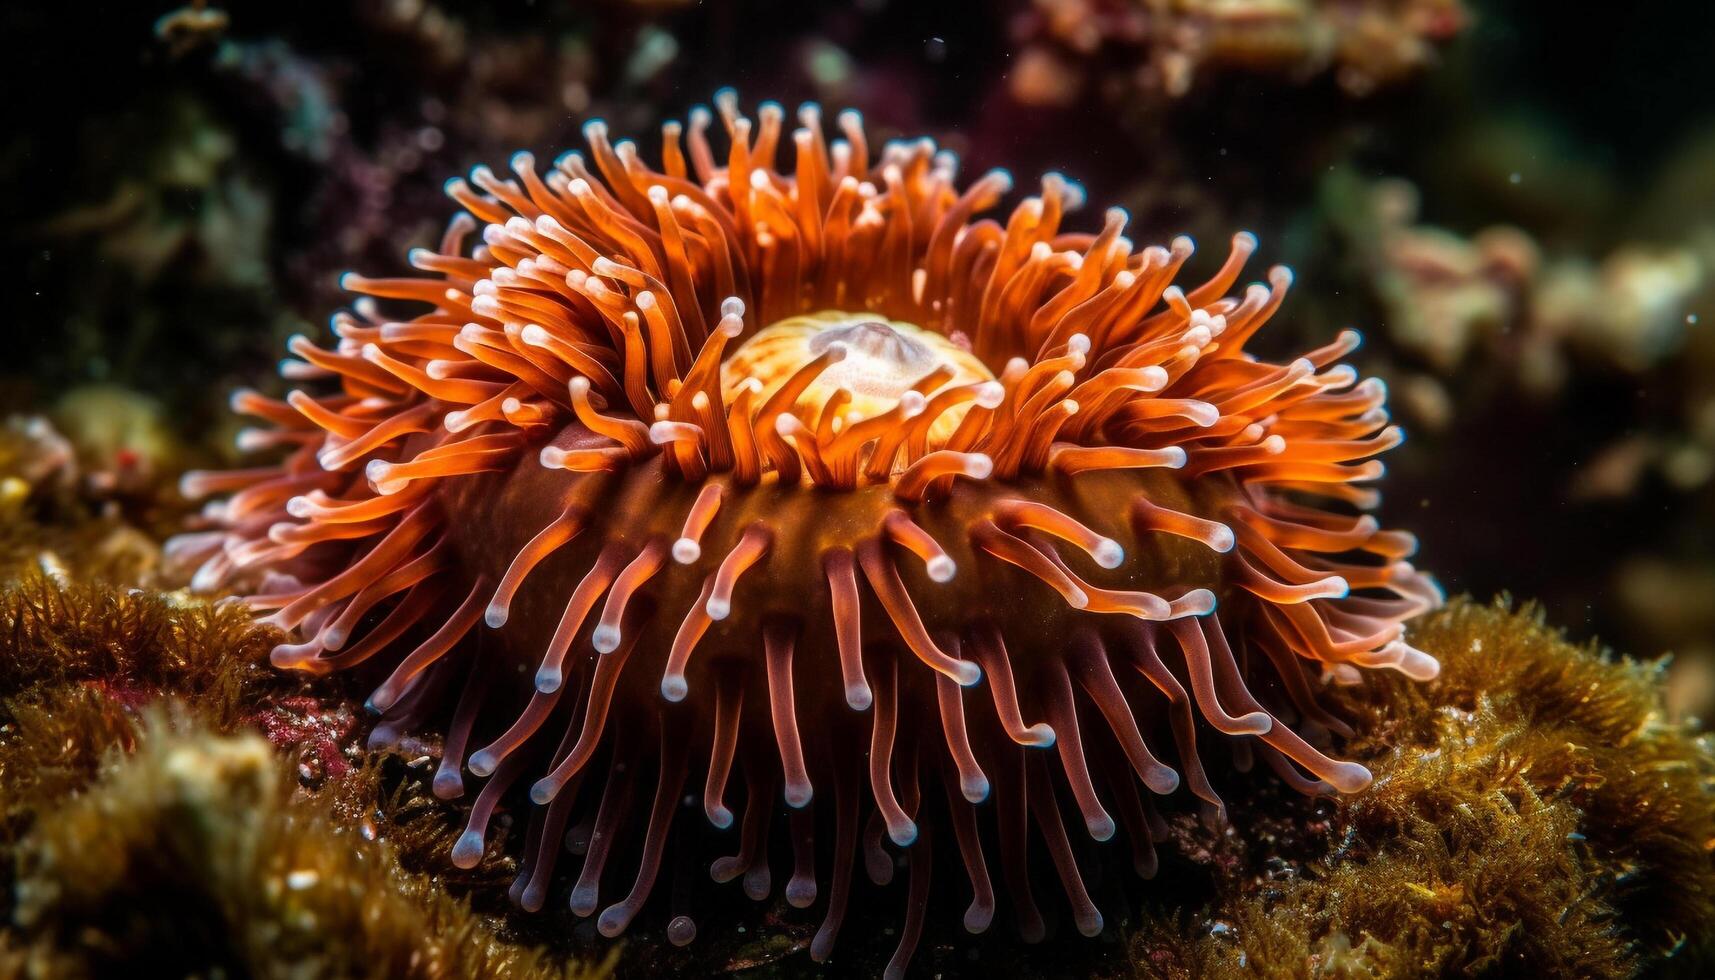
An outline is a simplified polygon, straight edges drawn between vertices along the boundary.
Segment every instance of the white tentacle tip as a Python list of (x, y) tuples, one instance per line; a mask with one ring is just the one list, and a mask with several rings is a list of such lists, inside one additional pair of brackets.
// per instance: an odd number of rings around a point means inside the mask
[(1149, 789), (1157, 795), (1169, 795), (1176, 791), (1181, 782), (1178, 772), (1166, 766), (1161, 766), (1156, 769), (1144, 780)]
[(507, 605), (498, 603), (491, 603), (485, 611), (484, 618), (485, 624), (491, 628), (499, 628), (505, 625), (509, 617), (509, 609)]
[(1123, 546), (1113, 539), (1103, 538), (1098, 541), (1091, 550), (1091, 556), (1100, 567), (1107, 569), (1117, 568), (1123, 563), (1125, 555)]
[(1112, 838), (1116, 829), (1113, 819), (1106, 812), (1086, 819), (1086, 827), (1091, 837), (1098, 842), (1106, 841)]
[[(790, 438), (795, 434), (805, 428), (804, 424), (794, 415), (787, 413), (783, 413), (775, 418), (775, 431), (781, 438)], [(654, 434), (652, 428), (651, 433), (652, 439)]]
[(563, 680), (562, 671), (557, 667), (542, 666), (536, 673), (534, 679), (534, 686), (539, 693), (551, 693), (559, 688)]
[(930, 559), (926, 564), (926, 570), (930, 579), (937, 583), (945, 583), (954, 578), (956, 573), (956, 564), (951, 558), (941, 555)]
[(599, 624), (592, 633), (592, 646), (599, 652), (604, 654), (612, 652), (618, 648), (621, 638), (621, 632), (618, 626), (606, 624)]
[(851, 709), (858, 711), (865, 711), (873, 704), (873, 694), (867, 684), (859, 683), (846, 686), (845, 694), (846, 702)]
[(1275, 723), (1273, 718), (1265, 712), (1255, 711), (1238, 717), (1235, 734), (1244, 734), (1260, 736), (1265, 735), (1272, 731)]
[(971, 687), (982, 681), (983, 671), (976, 663), (969, 661), (957, 661), (953, 673), (952, 679), (962, 687)]
[(1087, 915), (1081, 913), (1076, 919), (1076, 925), (1080, 933), (1087, 938), (1092, 938), (1100, 934), (1105, 927), (1105, 921), (1099, 911), (1092, 908)]
[(1389, 666), (1415, 681), (1425, 682), (1431, 681), (1439, 677), (1440, 665), (1436, 658), (1402, 641), (1395, 641), (1390, 645), (1396, 658)]
[(1206, 402), (1195, 402), (1187, 407), (1186, 417), (1200, 427), (1206, 428), (1214, 426), (1221, 418), (1220, 410), (1213, 404)]
[(682, 702), (688, 694), (688, 684), (683, 674), (675, 673), (669, 673), (664, 676), (660, 687), (663, 698), (668, 701), (675, 703)]
[(701, 556), (701, 548), (699, 542), (687, 537), (681, 537), (675, 541), (670, 552), (675, 561), (681, 564), (691, 564), (697, 561)]
[(465, 789), (461, 775), (454, 767), (445, 766), (438, 770), (432, 781), (432, 791), (437, 798), (444, 800), (452, 800), (463, 796)]
[(729, 601), (717, 597), (709, 599), (705, 605), (705, 611), (710, 618), (717, 621), (726, 619), (731, 614), (731, 605)]
[(896, 825), (890, 823), (888, 827), (888, 834), (894, 843), (900, 847), (909, 847), (915, 842), (918, 836), (918, 830), (916, 824), (909, 819), (905, 819), (900, 823)]
[(785, 889), (785, 896), (788, 904), (795, 908), (808, 908), (816, 902), (817, 886), (813, 879), (793, 877), (788, 883)]
[(1170, 618), (1195, 617), (1205, 616), (1214, 612), (1217, 606), (1217, 601), (1213, 592), (1206, 588), (1198, 588), (1190, 591), (1177, 599), (1170, 601)]
[(1358, 792), (1368, 787), (1373, 782), (1373, 776), (1367, 768), (1360, 764), (1352, 762), (1337, 762), (1326, 772), (1320, 774), (1322, 778), (1340, 792), (1349, 794)]
[(451, 861), (455, 867), (462, 869), (474, 868), (480, 861), (484, 852), (484, 843), (482, 835), (468, 829), (459, 837), (452, 850)]
[(990, 782), (983, 774), (979, 773), (967, 778), (961, 779), (961, 792), (965, 799), (972, 804), (981, 804), (988, 798), (990, 791)]
[(209, 482), (213, 474), (209, 471), (191, 470), (181, 475), (178, 484), (179, 494), (188, 500), (197, 500), (207, 496), (213, 492)]

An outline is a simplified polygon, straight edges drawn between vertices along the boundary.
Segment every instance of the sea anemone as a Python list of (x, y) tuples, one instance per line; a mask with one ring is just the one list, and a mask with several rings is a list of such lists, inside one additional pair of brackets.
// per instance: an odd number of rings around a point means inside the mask
[[(583, 856), (569, 905), (613, 937), (642, 910), (670, 848), (681, 863), (696, 859), (681, 800), (689, 784), (714, 828), (738, 826), (736, 851), (708, 868), (758, 900), (770, 894), (769, 842), (783, 821), (793, 856), (787, 903), (826, 906), (811, 955), (828, 957), (847, 907), (856, 857), (879, 885), (895, 871), (884, 837), (907, 855), (910, 893), (891, 973), (903, 970), (923, 931), (934, 838), (950, 833), (972, 897), (963, 925), (980, 933), (997, 912), (992, 853), (1018, 929), (1031, 940), (1046, 930), (1031, 889), (1030, 827), (1036, 827), (1081, 933), (1100, 931), (1061, 813), (1100, 842), (1123, 828), (1137, 872), (1152, 875), (1163, 822), (1151, 800), (1186, 787), (1213, 820), (1224, 812), (1199, 757), (1199, 721), (1225, 737), (1237, 769), (1256, 757), (1303, 793), (1358, 792), (1370, 774), (1309, 744), (1348, 729), (1317, 701), (1318, 684), (1360, 682), (1362, 667), (1433, 678), (1437, 662), (1401, 639), (1405, 620), (1441, 602), (1435, 584), (1406, 561), (1416, 542), (1359, 512), (1376, 506), (1377, 454), (1400, 442), (1381, 385), (1336, 362), (1359, 344), (1354, 331), (1285, 365), (1257, 359), (1245, 345), (1280, 306), (1292, 276), (1283, 268), (1227, 297), (1257, 242), (1242, 232), (1212, 279), (1189, 290), (1173, 285), (1193, 243), (1135, 249), (1115, 208), (1095, 234), (1061, 230), (1083, 192), (1053, 173), (1002, 222), (975, 217), (1011, 191), (1009, 175), (991, 171), (960, 192), (954, 158), (927, 139), (889, 143), (873, 158), (857, 113), (838, 116), (844, 139), (825, 142), (818, 107), (800, 109), (790, 169), (778, 168), (786, 113), (766, 102), (752, 122), (725, 91), (715, 101), (731, 147), (720, 166), (706, 136), (717, 112), (665, 124), (661, 171), (589, 121), (590, 155), (563, 154), (544, 177), (529, 152), (512, 158), (513, 180), (481, 167), (446, 188), (461, 208), (438, 247), (410, 254), (422, 277), (343, 279), (363, 299), (333, 318), (331, 349), (294, 337), (281, 375), (314, 384), (278, 400), (240, 390), (232, 406), (269, 424), (240, 434), (242, 449), (285, 451), (284, 463), (184, 477), (187, 495), (231, 494), (205, 510), (212, 527), (174, 540), (171, 553), (200, 561), (195, 588), (233, 587), (288, 638), (271, 652), (276, 666), (320, 674), (386, 657), (393, 667), (370, 698), (377, 741), (441, 721), (447, 734), (433, 792), (451, 800), (484, 778), (451, 861), (466, 868), (483, 858), (492, 815), (526, 773), (533, 806), (512, 899), (532, 911), (545, 903), (563, 840)], [(666, 915), (671, 942), (689, 943), (697, 928), (681, 894)]]

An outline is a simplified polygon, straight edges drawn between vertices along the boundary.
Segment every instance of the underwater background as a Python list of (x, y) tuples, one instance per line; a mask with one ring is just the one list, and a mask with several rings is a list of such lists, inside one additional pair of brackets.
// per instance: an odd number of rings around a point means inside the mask
[[(322, 336), (344, 271), (398, 275), (408, 249), (434, 243), (450, 210), (442, 183), (525, 148), (549, 160), (597, 116), (619, 133), (647, 134), (728, 84), (745, 98), (859, 108), (879, 138), (927, 134), (958, 154), (965, 175), (1004, 165), (1023, 183), (1057, 169), (1130, 214), (1135, 238), (1219, 243), (1240, 227), (1260, 236), (1259, 258), (1292, 266), (1299, 282), (1263, 349), (1278, 356), (1360, 329), (1359, 372), (1384, 378), (1408, 442), (1389, 456), (1382, 523), (1412, 529), (1424, 542), (1418, 563), (1473, 603), (1429, 627), (1472, 656), (1443, 661), (1478, 719), (1488, 661), (1467, 639), (1511, 628), (1530, 658), (1583, 657), (1579, 682), (1624, 688), (1612, 717), (1551, 738), (1535, 725), (1582, 702), (1566, 668), (1519, 669), (1548, 704), (1489, 719), (1497, 742), (1515, 726), (1541, 741), (1629, 744), (1661, 725), (1672, 793), (1706, 793), (1707, 753), (1688, 724), (1715, 713), (1715, 64), (1715, 4), (1654, 2), (1561, 9), (1505, 0), (956, 0), (944, 3), (443, 2), (412, 0), (271, 4), (6, 4), (8, 119), (0, 144), (0, 260), (13, 282), (0, 367), (0, 503), (10, 664), (4, 737), (30, 728), (13, 699), (45, 682), (19, 665), (98, 647), (112, 657), (86, 671), (140, 670), (171, 691), (225, 691), (230, 717), (176, 725), (151, 752), (214, 753), (203, 768), (253, 782), (253, 799), (288, 806), (242, 746), (186, 741), (182, 729), (256, 726), (247, 697), (274, 709), (303, 694), (257, 669), (233, 671), (221, 642), (251, 645), (238, 622), (103, 585), (176, 590), (157, 545), (194, 508), (173, 489), (187, 467), (235, 464), (229, 391), (270, 376), (288, 336)], [(398, 816), (400, 772), (336, 750), (359, 723), (328, 701), (270, 716), (306, 747), (293, 761), (308, 789), (354, 765), (369, 775), (300, 817), (330, 833), (384, 812), (408, 867), (448, 835), (426, 808)], [(1649, 935), (1616, 923), (1647, 903), (1623, 887), (1577, 941), (1621, 931), (1629, 938), (1560, 966), (1616, 975), (1676, 968), (1673, 952), (1706, 938), (1710, 880), (1674, 880), (1654, 892), (1685, 903)], [(1230, 961), (1210, 918), (1188, 911), (1107, 941), (1088, 970), (1196, 975)], [(585, 948), (535, 961), (531, 927), (467, 925), (434, 881), (398, 915), (494, 931), (468, 969), (525, 970), (601, 960)], [(74, 929), (44, 934), (54, 901), (19, 885), (0, 963), (38, 975)], [(1475, 926), (1466, 961), (1421, 938), (1374, 963), (1481, 972), (1544, 965)], [(1613, 834), (1673, 838), (1652, 859), (1707, 871), (1706, 804), (1683, 794), (1684, 833), (1609, 821)], [(1447, 833), (1592, 836), (1596, 830), (1550, 812), (1525, 832), (1514, 798), (1504, 819)], [(720, 946), (721, 969), (808, 969), (783, 951)], [(118, 726), (100, 707), (56, 705), (41, 725)], [(1283, 947), (1277, 955), (1364, 966), (1363, 950)], [(19, 854), (14, 880), (50, 879), (39, 839)], [(1461, 898), (1402, 872), (1387, 887), (1416, 883), (1451, 922)], [(1665, 671), (1597, 660), (1590, 641), (1647, 661), (1672, 654)], [(1546, 628), (1488, 607), (1496, 596), (1538, 604)], [(1543, 807), (1599, 763), (1543, 762), (1561, 777)], [(368, 963), (410, 966), (405, 928)], [(9, 812), (8, 850), (38, 827), (39, 814)], [(482, 910), (486, 868), (451, 883)], [(105, 747), (77, 763), (36, 761), (54, 771), (97, 773)], [(139, 775), (107, 784), (111, 794), (162, 792)], [(963, 951), (943, 949), (918, 969), (959, 970)], [(1582, 855), (1612, 886), (1623, 860)], [(1018, 969), (1052, 975), (1068, 968), (1041, 954)], [(1427, 771), (1388, 790), (1430, 793)], [(1192, 272), (1212, 272), (1221, 248), (1203, 248)], [(102, 614), (73, 615), (63, 596), (79, 596)], [(1096, 229), (1101, 209), (1086, 208), (1071, 224)], [(1397, 818), (1384, 798), (1371, 825)], [(1303, 898), (1326, 915), (1336, 897)]]

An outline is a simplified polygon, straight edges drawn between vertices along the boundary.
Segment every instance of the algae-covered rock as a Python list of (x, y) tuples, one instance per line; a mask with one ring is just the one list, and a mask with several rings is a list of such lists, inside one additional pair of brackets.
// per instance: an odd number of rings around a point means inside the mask
[(1132, 947), (1142, 972), (1167, 976), (1418, 975), (1623, 976), (1660, 971), (1693, 975), (1710, 964), (1715, 906), (1715, 794), (1715, 760), (1708, 737), (1669, 722), (1662, 711), (1661, 668), (1570, 644), (1535, 614), (1465, 601), (1418, 622), (1412, 641), (1442, 661), (1442, 676), (1427, 686), (1388, 682), (1347, 695), (1358, 734), (1348, 748), (1377, 775), (1369, 791), (1342, 800), (1331, 820), (1326, 852), (1301, 864), (1290, 879), (1243, 884), (1196, 917), (1145, 923)]
[[(1412, 641), (1442, 660), (1442, 677), (1427, 685), (1385, 679), (1338, 694), (1355, 733), (1343, 748), (1375, 770), (1374, 786), (1350, 798), (1306, 800), (1254, 775), (1232, 783), (1230, 826), (1209, 827), (1188, 814), (1175, 817), (1157, 881), (1139, 891), (1137, 910), (1113, 909), (1108, 941), (1057, 940), (1026, 950), (1001, 929), (977, 942), (949, 931), (929, 938), (924, 965), (932, 974), (1162, 976), (1693, 975), (1711, 962), (1710, 924), (1715, 906), (1715, 754), (1704, 736), (1668, 721), (1661, 708), (1661, 668), (1570, 644), (1533, 613), (1460, 601), (1414, 625)], [(413, 758), (365, 752), (352, 696), (335, 677), (306, 686), (263, 665), (273, 631), (253, 626), (240, 606), (102, 586), (68, 586), (37, 575), (0, 594), (0, 866), (6, 882), (0, 975), (97, 975), (130, 961), (178, 975), (582, 975), (608, 948), (576, 937), (567, 921), (509, 912), (503, 895), (514, 869), (498, 848), (472, 872), (454, 871), (444, 857), (459, 824), (456, 810), (425, 792), (433, 744)], [(813, 968), (773, 908), (746, 931), (669, 954), (644, 932), (619, 952), (637, 970), (687, 967), (793, 977)]]
[(452, 838), (441, 813), (428, 811), (383, 774), (382, 760), (364, 758), (337, 686), (317, 699), (265, 667), (264, 656), (277, 634), (254, 626), (241, 606), (103, 586), (66, 586), (35, 576), (0, 593), (0, 869), (6, 925), (0, 932), (0, 976), (106, 976), (121, 968), (168, 976), (345, 977), (588, 976), (604, 971), (501, 938), (497, 924), (449, 893), (445, 879), (421, 871), (425, 855), (444, 854)]
[(121, 967), (158, 975), (288, 977), (593, 977), (606, 972), (508, 942), (429, 877), (403, 871), (392, 848), (337, 822), (319, 799), (293, 796), (294, 780), (268, 741), (254, 734), (218, 736), (184, 719), (153, 710), (140, 730), (135, 753), (113, 753), (93, 785), (42, 816), (19, 850), (13, 930), (0, 949), (0, 964), (37, 977), (102, 976)]

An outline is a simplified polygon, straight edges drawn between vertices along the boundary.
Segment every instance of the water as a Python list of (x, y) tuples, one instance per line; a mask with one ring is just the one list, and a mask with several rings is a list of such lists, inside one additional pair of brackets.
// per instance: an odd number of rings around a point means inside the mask
[(484, 164), (503, 174), (520, 149), (546, 167), (596, 118), (656, 160), (660, 124), (733, 85), (751, 113), (760, 99), (820, 103), (830, 133), (841, 108), (861, 109), (874, 141), (929, 135), (957, 156), (965, 181), (1000, 166), (1015, 178), (1009, 206), (1053, 170), (1080, 184), (1089, 204), (1068, 221), (1073, 231), (1098, 231), (1104, 207), (1124, 206), (1138, 248), (1188, 233), (1200, 244), (1191, 272), (1213, 273), (1234, 230), (1255, 231), (1261, 243), (1247, 279), (1278, 261), (1294, 268), (1295, 288), (1261, 348), (1276, 358), (1327, 342), (1348, 325), (1365, 335), (1355, 365), (1388, 381), (1393, 417), (1411, 437), (1389, 456), (1382, 519), (1420, 536), (1418, 562), (1455, 594), (1540, 602), (1550, 622), (1642, 658), (1673, 652), (1667, 701), (1680, 718), (1715, 710), (1715, 208), (1715, 7), (1682, 2), (1547, 13), (1530, 4), (1468, 0), (1226, 5), (1204, 16), (1147, 12), (1141, 0), (1013, 0), (1006, 2), (467, 4), (372, 0), (306, 14), (285, 5), (165, 8), (14, 5), (4, 13), (13, 99), (0, 157), (4, 265), (13, 272), (0, 408), (63, 433), (90, 498), (148, 538), (172, 528), (187, 508), (170, 491), (180, 469), (235, 460), (227, 395), (240, 384), (285, 390), (271, 375), (290, 335), (324, 340), (342, 272), (406, 274), (409, 249), (434, 246), (450, 211), (443, 184)]

